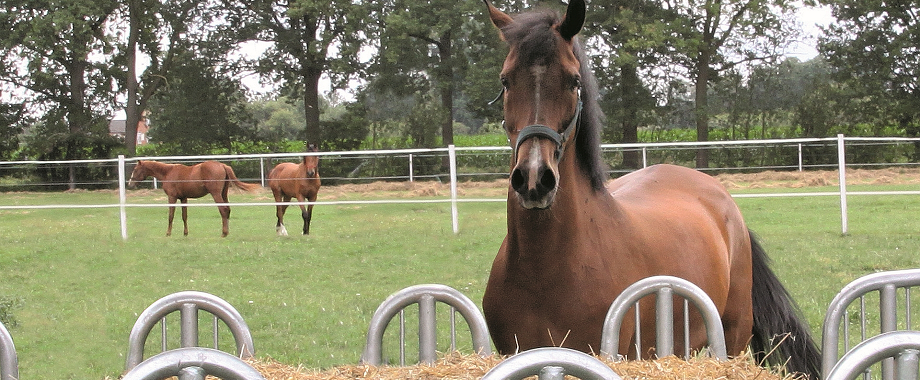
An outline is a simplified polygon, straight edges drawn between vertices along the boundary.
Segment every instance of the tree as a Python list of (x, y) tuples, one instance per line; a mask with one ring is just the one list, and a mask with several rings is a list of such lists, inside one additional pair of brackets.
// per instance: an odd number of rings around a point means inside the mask
[(258, 99), (251, 101), (249, 106), (257, 125), (257, 132), (259, 140), (274, 142), (285, 140), (294, 140), (303, 139), (304, 112), (295, 104), (297, 100), (284, 97), (270, 99)]
[[(655, 70), (648, 70), (664, 66), (675, 57), (672, 47), (676, 45), (673, 35), (666, 33), (669, 24), (674, 22), (676, 14), (654, 2), (642, 0), (608, 0), (593, 2), (587, 20), (589, 24), (585, 29), (587, 39), (598, 54), (595, 59), (595, 71), (602, 88), (612, 89), (605, 93), (601, 103), (609, 120), (615, 121), (616, 128), (604, 131), (609, 140), (626, 143), (638, 143), (638, 128), (651, 122), (649, 118), (642, 115), (652, 115), (657, 105), (651, 90), (642, 78), (655, 79)], [(624, 167), (641, 168), (638, 151), (624, 151)]]
[(19, 134), (21, 134), (29, 120), (25, 115), (25, 110), (23, 104), (16, 104), (0, 103), (0, 159), (5, 160), (14, 160), (16, 154), (19, 150)]
[(359, 58), (359, 52), (373, 40), (374, 28), (365, 28), (368, 18), (375, 16), (377, 12), (374, 7), (378, 2), (357, 2), (345, 0), (276, 0), (272, 1), (252, 0), (221, 0), (221, 4), (226, 11), (224, 31), (238, 41), (259, 41), (270, 42), (271, 46), (254, 63), (254, 69), (261, 75), (281, 85), (281, 92), (287, 96), (302, 99), (304, 107), (306, 141), (319, 145), (322, 139), (320, 127), (319, 81), (322, 75), (327, 74), (341, 87), (350, 78), (360, 74), (363, 64)]
[(482, 47), (494, 47), (484, 41), (488, 38), (495, 39), (483, 13), (484, 6), (479, 2), (459, 2), (451, 0), (440, 0), (424, 2), (393, 0), (389, 4), (381, 44), (380, 69), (393, 68), (391, 72), (379, 71), (384, 76), (403, 75), (413, 79), (414, 84), (420, 87), (432, 89), (438, 96), (440, 108), (425, 107), (426, 111), (437, 112), (436, 124), (440, 126), (442, 145), (453, 145), (453, 130), (455, 98), (470, 63), (465, 53), (483, 51)]
[(234, 153), (234, 142), (249, 140), (255, 134), (252, 116), (248, 111), (246, 99), (241, 83), (216, 70), (217, 66), (211, 59), (196, 56), (193, 52), (187, 51), (179, 54), (183, 65), (174, 68), (172, 80), (166, 90), (155, 95), (151, 102), (152, 140), (177, 147), (176, 154), (200, 154), (218, 147), (228, 153)]
[[(126, 13), (127, 31), (126, 42), (118, 48), (123, 53), (119, 56), (118, 67), (124, 67), (124, 75), (119, 77), (119, 83), (126, 95), (125, 111), (126, 115), (125, 146), (128, 155), (134, 155), (136, 151), (136, 128), (152, 96), (165, 84), (172, 68), (176, 63), (177, 52), (196, 44), (206, 45), (202, 42), (209, 37), (205, 33), (208, 29), (203, 26), (209, 19), (204, 0), (128, 0), (122, 9)], [(150, 60), (139, 79), (137, 73), (138, 66), (137, 59), (141, 52)]]
[[(37, 114), (44, 131), (57, 135), (35, 135), (53, 144), (37, 154), (61, 155), (55, 159), (99, 158), (91, 155), (111, 154), (94, 149), (84, 149), (80, 144), (109, 147), (101, 141), (107, 138), (107, 115), (112, 114), (115, 85), (109, 63), (96, 57), (108, 57), (114, 48), (106, 34), (106, 28), (119, 3), (111, 0), (55, 0), (38, 3), (22, 0), (3, 1), (0, 13), (0, 25), (7, 33), (0, 37), (0, 80), (22, 92), (29, 114)], [(69, 170), (69, 186), (75, 189), (76, 171), (72, 165)]]
[[(709, 96), (710, 82), (718, 79), (718, 74), (743, 62), (772, 60), (781, 56), (784, 44), (789, 43), (797, 30), (792, 17), (793, 2), (788, 0), (738, 0), (732, 1), (710, 0), (693, 0), (680, 2), (666, 2), (663, 6), (676, 11), (683, 22), (674, 24), (676, 33), (682, 37), (678, 47), (683, 63), (694, 83), (695, 119), (698, 141), (709, 141)], [(700, 168), (708, 167), (708, 150), (700, 148), (697, 152), (696, 165)]]
[(849, 102), (843, 109), (851, 123), (868, 123), (878, 128), (893, 124), (905, 130), (910, 136), (920, 136), (920, 69), (917, 64), (918, 47), (920, 46), (920, 5), (916, 1), (900, 2), (867, 2), (851, 0), (821, 0), (823, 4), (830, 6), (836, 21), (824, 30), (825, 36), (819, 40), (819, 50), (832, 68), (832, 77), (848, 95)]

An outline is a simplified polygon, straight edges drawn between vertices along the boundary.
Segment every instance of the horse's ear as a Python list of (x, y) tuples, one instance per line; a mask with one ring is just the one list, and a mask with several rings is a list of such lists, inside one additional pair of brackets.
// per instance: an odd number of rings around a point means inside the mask
[(584, 0), (570, 0), (564, 17), (561, 23), (557, 27), (558, 31), (565, 40), (570, 40), (579, 33), (584, 23), (586, 15), (586, 5)]
[(489, 15), (493, 24), (500, 30), (513, 23), (513, 19), (508, 15), (502, 12), (496, 8), (487, 0), (483, 0), (486, 5), (488, 9)]

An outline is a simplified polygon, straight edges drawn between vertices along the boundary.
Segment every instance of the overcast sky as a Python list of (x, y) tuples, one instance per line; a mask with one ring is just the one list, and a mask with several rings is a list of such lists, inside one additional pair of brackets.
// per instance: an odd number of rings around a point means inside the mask
[(795, 44), (787, 55), (796, 57), (803, 61), (808, 60), (815, 57), (818, 53), (816, 49), (817, 38), (820, 33), (819, 27), (826, 26), (831, 23), (833, 19), (830, 8), (826, 7), (810, 8), (812, 7), (800, 7), (797, 13), (798, 19), (805, 33), (803, 37), (804, 42)]

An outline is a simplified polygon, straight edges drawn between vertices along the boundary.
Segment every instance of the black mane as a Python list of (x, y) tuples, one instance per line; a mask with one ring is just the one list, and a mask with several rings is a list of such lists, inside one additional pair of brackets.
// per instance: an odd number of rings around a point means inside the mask
[[(581, 96), (583, 107), (576, 135), (576, 155), (580, 168), (590, 180), (593, 188), (597, 190), (603, 190), (608, 177), (605, 165), (601, 157), (600, 145), (601, 141), (600, 134), (604, 116), (597, 102), (598, 92), (596, 80), (588, 62), (589, 60), (576, 35), (573, 39), (573, 52), (581, 64), (579, 71), (582, 83)], [(515, 21), (501, 30), (505, 39), (518, 53), (518, 58), (527, 65), (539, 64), (551, 59), (555, 53), (558, 32), (552, 27), (560, 22), (558, 13), (548, 10), (537, 10), (517, 15)]]

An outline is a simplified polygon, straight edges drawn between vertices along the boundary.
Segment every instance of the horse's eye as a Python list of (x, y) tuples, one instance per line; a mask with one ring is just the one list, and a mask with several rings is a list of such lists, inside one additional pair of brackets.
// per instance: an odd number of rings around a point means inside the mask
[(503, 77), (501, 77), (500, 82), (501, 80), (501, 84), (506, 90), (509, 86), (509, 82), (507, 78)]
[(580, 89), (582, 85), (581, 79), (579, 76), (575, 76), (573, 79), (573, 83), (572, 88), (573, 91), (576, 90)]

